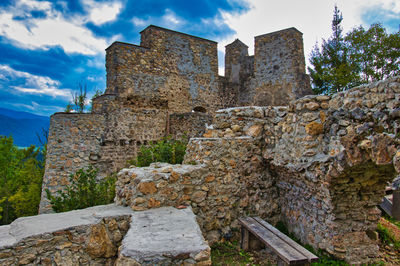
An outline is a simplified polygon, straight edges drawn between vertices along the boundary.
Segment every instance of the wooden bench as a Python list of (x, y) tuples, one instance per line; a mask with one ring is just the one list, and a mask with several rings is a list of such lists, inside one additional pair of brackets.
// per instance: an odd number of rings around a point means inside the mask
[(245, 250), (249, 250), (249, 238), (250, 234), (257, 238), (279, 256), (280, 260), (289, 265), (302, 265), (317, 261), (318, 257), (313, 254), (265, 221), (258, 217), (246, 217), (238, 219), (242, 227), (241, 234), (241, 248)]

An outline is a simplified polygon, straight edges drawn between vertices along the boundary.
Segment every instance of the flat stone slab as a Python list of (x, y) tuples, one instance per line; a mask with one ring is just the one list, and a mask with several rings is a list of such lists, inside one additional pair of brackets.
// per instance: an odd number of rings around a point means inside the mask
[(125, 215), (130, 215), (134, 212), (128, 207), (117, 206), (113, 204), (103, 205), (72, 211), (62, 213), (44, 214), (33, 216), (19, 218), (9, 225), (4, 226), (0, 226), (0, 249), (13, 245), (23, 239), (29, 237), (63, 230), (74, 227), (85, 225), (96, 224), (100, 222), (100, 220), (106, 217), (113, 217)]
[(190, 207), (183, 209), (177, 209), (173, 207), (164, 207), (161, 208), (132, 213), (132, 219), (131, 226), (122, 242), (117, 265), (124, 265), (134, 263), (150, 265), (165, 264), (174, 264), (183, 262), (204, 265), (211, 265), (210, 254), (210, 249), (207, 242), (204, 239), (195, 217)]

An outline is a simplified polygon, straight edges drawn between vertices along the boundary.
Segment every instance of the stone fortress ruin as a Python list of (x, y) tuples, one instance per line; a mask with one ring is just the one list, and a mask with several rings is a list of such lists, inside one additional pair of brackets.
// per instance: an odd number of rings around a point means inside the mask
[(142, 31), (140, 46), (126, 43), (115, 42), (106, 49), (107, 88), (105, 94), (94, 99), (91, 113), (83, 114), (57, 113), (52, 116), (49, 135), (46, 171), (44, 178), (42, 198), (40, 213), (51, 210), (43, 190), (47, 188), (53, 193), (67, 184), (69, 174), (90, 164), (98, 168), (104, 175), (118, 170), (125, 166), (127, 161), (134, 158), (139, 147), (168, 135), (177, 136), (186, 134), (190, 137), (200, 136), (205, 132), (206, 124), (210, 125), (216, 110), (229, 107), (255, 105), (284, 105), (290, 101), (311, 93), (308, 77), (305, 73), (305, 64), (303, 48), (302, 33), (293, 28), (255, 37), (255, 56), (248, 56), (248, 47), (238, 40), (226, 46), (225, 69), (225, 78), (218, 75), (217, 43), (212, 41), (151, 25)]
[[(19, 219), (8, 228), (0, 229), (0, 236), (6, 235), (10, 244), (6, 245), (0, 240), (0, 262), (22, 260), (37, 264), (49, 257), (62, 263), (87, 261), (105, 263), (117, 257), (117, 265), (137, 265), (150, 262), (143, 259), (144, 253), (138, 254), (126, 239), (140, 233), (142, 219), (151, 217), (150, 212), (160, 210), (161, 217), (182, 215), (177, 209), (170, 207), (187, 206), (188, 219), (193, 224), (192, 210), (204, 238), (210, 243), (237, 235), (239, 227), (237, 219), (242, 216), (259, 216), (273, 224), (280, 220), (305, 244), (322, 249), (353, 264), (373, 262), (378, 253), (378, 238), (375, 230), (381, 212), (375, 207), (381, 202), (387, 182), (400, 173), (400, 76), (331, 95), (312, 95), (305, 69), (302, 34), (293, 28), (255, 37), (255, 56), (248, 56), (248, 47), (238, 39), (226, 46), (225, 77), (218, 76), (217, 43), (212, 41), (154, 26), (150, 26), (141, 32), (141, 46), (116, 42), (106, 49), (107, 88), (105, 94), (94, 99), (92, 112), (87, 114), (56, 113), (51, 118), (46, 165), (43, 188), (54, 192), (68, 184), (68, 175), (90, 164), (98, 168), (103, 175), (119, 170), (116, 191), (115, 206), (98, 207), (63, 214), (64, 226), (53, 226), (51, 235), (41, 229), (29, 234), (24, 230), (32, 219), (56, 219), (60, 214), (45, 214), (34, 217)], [(134, 158), (140, 146), (168, 135), (179, 136), (185, 133), (190, 137), (183, 165), (156, 163), (144, 168), (124, 168), (127, 160)], [(163, 258), (170, 263), (190, 263), (198, 265), (210, 265), (209, 248), (199, 239), (198, 250)], [(45, 213), (51, 210), (43, 192), (39, 213)], [(37, 255), (27, 257), (22, 248), (28, 248)], [(66, 221), (78, 213), (82, 218)], [(48, 247), (44, 252), (40, 245)]]

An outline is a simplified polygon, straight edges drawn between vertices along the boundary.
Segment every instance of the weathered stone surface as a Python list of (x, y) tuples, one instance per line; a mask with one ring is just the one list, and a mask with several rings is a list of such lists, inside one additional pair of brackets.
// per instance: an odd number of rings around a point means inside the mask
[(109, 234), (104, 224), (99, 224), (92, 225), (90, 229), (91, 231), (88, 244), (87, 243), (86, 252), (92, 257), (97, 258), (102, 257), (109, 258), (115, 256), (117, 249), (114, 245), (110, 238)]
[(320, 123), (314, 121), (309, 123), (305, 127), (307, 134), (313, 135), (317, 135), (323, 133), (323, 125)]
[(0, 264), (8, 265), (5, 261), (10, 261), (10, 265), (24, 265), (28, 264), (37, 265), (65, 265), (90, 264), (111, 265), (117, 256), (117, 248), (128, 229), (125, 223), (129, 223), (132, 212), (129, 208), (118, 206), (112, 204), (110, 205), (98, 206), (81, 210), (54, 214), (45, 214), (29, 217), (19, 218), (9, 225), (5, 226), (0, 226)]
[(178, 209), (171, 207), (165, 207), (157, 209), (134, 213), (132, 217), (131, 227), (128, 232), (122, 243), (119, 256), (117, 261), (117, 265), (139, 265), (143, 264), (150, 265), (178, 265), (182, 263), (193, 263), (207, 261), (206, 265), (211, 265), (210, 256), (210, 249), (206, 241), (205, 241), (197, 224), (195, 216), (189, 207), (184, 209)]

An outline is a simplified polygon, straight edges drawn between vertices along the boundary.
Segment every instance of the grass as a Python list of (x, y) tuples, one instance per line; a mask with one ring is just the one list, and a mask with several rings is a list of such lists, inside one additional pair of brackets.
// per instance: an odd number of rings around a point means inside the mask
[(241, 249), (236, 241), (230, 242), (226, 241), (221, 243), (217, 243), (212, 246), (211, 251), (212, 265), (218, 266), (233, 265), (257, 265), (253, 263), (254, 259), (251, 254)]

